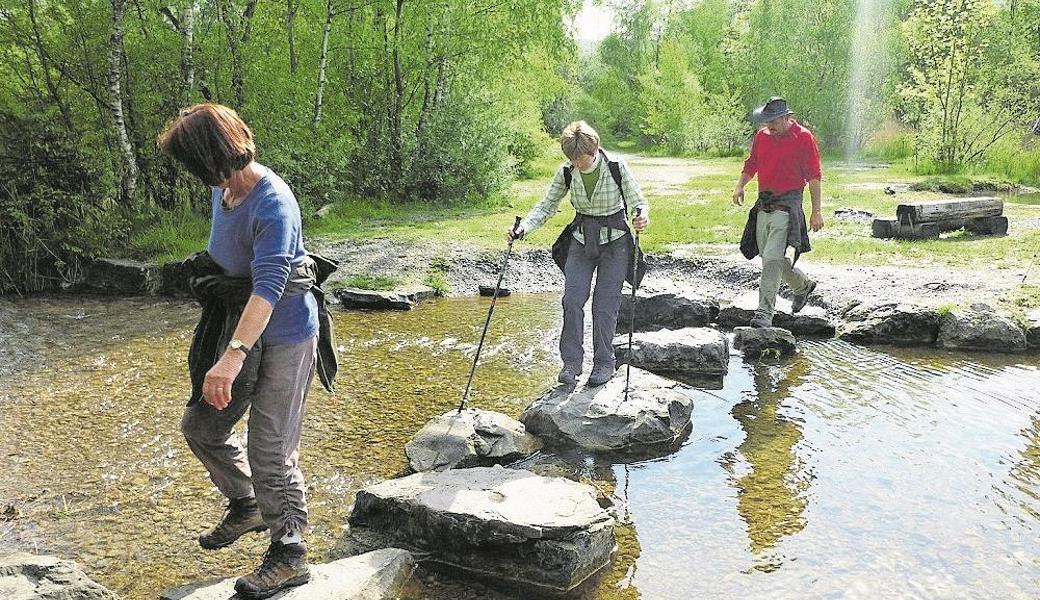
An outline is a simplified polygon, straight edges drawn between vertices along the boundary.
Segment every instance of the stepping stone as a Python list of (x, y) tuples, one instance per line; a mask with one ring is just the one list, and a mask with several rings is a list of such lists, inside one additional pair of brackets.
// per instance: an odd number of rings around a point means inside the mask
[[(836, 330), (834, 323), (829, 319), (825, 310), (819, 307), (807, 305), (797, 314), (791, 314), (791, 301), (777, 296), (772, 326), (786, 329), (796, 336), (811, 337), (833, 337)], [(737, 296), (731, 303), (720, 310), (718, 317), (719, 326), (726, 329), (748, 326), (758, 307), (759, 300), (757, 290)]]
[(746, 358), (757, 358), (765, 354), (774, 354), (779, 357), (791, 355), (797, 352), (796, 340), (790, 331), (778, 327), (764, 328), (739, 327), (734, 329), (734, 348), (742, 351)]
[[(478, 294), (482, 297), (495, 297), (495, 285), (478, 285)], [(498, 291), (498, 298), (507, 297), (511, 295), (511, 290), (505, 287), (501, 287)]]
[[(323, 564), (310, 564), (310, 582), (282, 592), (273, 597), (279, 600), (391, 600), (399, 597), (402, 588), (411, 577), (415, 567), (415, 561), (408, 551), (395, 548), (387, 548)], [(160, 600), (226, 600), (239, 597), (235, 594), (234, 587), (237, 577), (188, 585), (165, 591), (160, 596)]]
[(997, 313), (987, 304), (972, 304), (969, 309), (956, 309), (941, 317), (937, 342), (940, 347), (950, 349), (983, 351), (1005, 353), (1017, 353), (1026, 351), (1028, 346), (1026, 332), (1010, 319)]
[(933, 345), (938, 338), (939, 316), (933, 308), (916, 304), (892, 302), (881, 302), (857, 305), (846, 311), (844, 315), (847, 321), (839, 337), (846, 341), (866, 345), (923, 346)]
[[(679, 293), (669, 293), (647, 294), (637, 291), (635, 322), (635, 331), (651, 331), (663, 329), (680, 329), (688, 327), (704, 327), (715, 321), (719, 312), (718, 301), (685, 296)], [(617, 327), (617, 333), (627, 333), (630, 324), (632, 299), (630, 294), (623, 294)]]
[(355, 288), (342, 288), (335, 291), (335, 295), (343, 308), (352, 309), (401, 310), (411, 310), (417, 303), (436, 297), (436, 291), (433, 287), (419, 285), (412, 288), (388, 291), (382, 290), (366, 290)]
[(160, 268), (160, 278), (161, 282), (159, 292), (163, 295), (167, 296), (191, 298), (192, 294), (188, 284), (190, 274), (189, 270), (183, 261), (175, 261), (163, 264)]
[(459, 413), (454, 409), (429, 421), (404, 448), (412, 469), (417, 472), (477, 466), (487, 466), (498, 463), (511, 462), (531, 455), (542, 447), (541, 441), (527, 432), (523, 424), (501, 413), (474, 409), (466, 409)]
[(93, 600), (117, 600), (119, 596), (90, 579), (73, 561), (65, 560), (53, 556), (19, 553), (0, 555), (0, 598), (7, 600), (39, 600), (58, 599)]
[(121, 259), (99, 258), (93, 261), (87, 266), (85, 275), (80, 285), (82, 289), (89, 292), (122, 296), (155, 295), (160, 289), (161, 285), (159, 268), (156, 264)]
[(729, 349), (727, 337), (719, 331), (709, 328), (683, 328), (685, 329), (637, 333), (633, 335), (631, 352), (629, 352), (628, 335), (620, 335), (614, 338), (613, 344), (617, 361), (663, 375), (679, 374), (683, 376), (722, 376), (728, 371)]
[(436, 472), (420, 473), (371, 485), (358, 492), (351, 518), (350, 542), (357, 547), (392, 545), (430, 554), (429, 560), (485, 578), (536, 590), (530, 597), (569, 592), (609, 563), (615, 546), (614, 519), (599, 504), (593, 487), (558, 477), (548, 478), (525, 471), (490, 466)]
[(1029, 349), (1040, 349), (1040, 308), (1029, 312), (1026, 316), (1026, 330), (1027, 344)]
[(691, 428), (692, 398), (688, 387), (635, 367), (631, 368), (631, 383), (627, 401), (625, 401), (625, 367), (603, 386), (572, 389), (562, 386), (551, 390), (525, 410), (520, 418), (530, 433), (564, 444), (575, 444), (587, 449), (601, 451), (636, 451), (671, 444), (681, 439)]

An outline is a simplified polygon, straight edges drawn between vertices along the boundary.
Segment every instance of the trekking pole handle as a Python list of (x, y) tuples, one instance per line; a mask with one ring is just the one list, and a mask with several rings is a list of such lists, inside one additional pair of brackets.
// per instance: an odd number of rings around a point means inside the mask
[(512, 231), (514, 235), (514, 239), (517, 234), (520, 227), (521, 222), (521, 218), (518, 214), (515, 218), (514, 224), (512, 230)]

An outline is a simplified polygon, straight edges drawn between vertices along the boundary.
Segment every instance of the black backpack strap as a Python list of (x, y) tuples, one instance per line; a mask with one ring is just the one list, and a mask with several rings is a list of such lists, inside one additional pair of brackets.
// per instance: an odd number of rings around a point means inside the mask
[(565, 185), (565, 189), (569, 189), (571, 185), (572, 177), (572, 172), (573, 166), (564, 166), (563, 169), (564, 181)]

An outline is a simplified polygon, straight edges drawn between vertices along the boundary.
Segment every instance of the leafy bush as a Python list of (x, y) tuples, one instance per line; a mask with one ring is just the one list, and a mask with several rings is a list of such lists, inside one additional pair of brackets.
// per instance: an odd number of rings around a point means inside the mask
[(507, 127), (490, 105), (471, 95), (467, 97), (454, 97), (432, 112), (420, 146), (403, 175), (403, 189), (407, 198), (453, 202), (479, 197), (484, 198), (499, 192), (507, 182), (514, 164), (508, 148), (509, 140)]
[(81, 143), (45, 115), (20, 116), (3, 111), (0, 115), (0, 208), (0, 293), (35, 291), (74, 281), (87, 260), (102, 253), (115, 242), (125, 239), (127, 223), (115, 202), (105, 197), (105, 190), (115, 189), (100, 165), (108, 163), (91, 155)]

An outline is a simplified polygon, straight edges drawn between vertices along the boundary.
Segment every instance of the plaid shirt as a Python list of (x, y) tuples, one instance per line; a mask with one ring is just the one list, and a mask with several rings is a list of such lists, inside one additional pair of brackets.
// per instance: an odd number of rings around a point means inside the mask
[[(590, 197), (587, 193), (579, 172), (574, 168), (570, 187), (571, 195), (571, 203), (577, 212), (593, 216), (607, 216), (623, 210), (624, 204), (621, 194), (610, 172), (605, 160), (601, 160), (599, 167), (600, 172), (597, 183)], [(561, 201), (567, 192), (564, 176), (564, 171), (571, 163), (563, 163), (557, 171), (542, 198), (531, 210), (521, 224), (525, 234), (532, 232), (558, 212)], [(630, 212), (638, 208), (644, 217), (648, 217), (649, 204), (624, 161), (617, 159), (620, 165), (624, 197), (628, 202)], [(626, 232), (605, 227), (600, 230), (600, 246), (624, 236)], [(585, 243), (580, 229), (575, 229), (573, 236), (581, 243)]]

